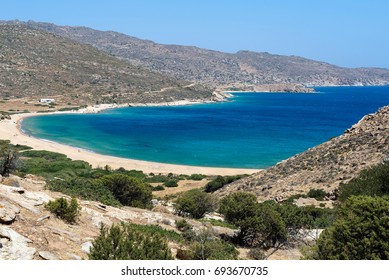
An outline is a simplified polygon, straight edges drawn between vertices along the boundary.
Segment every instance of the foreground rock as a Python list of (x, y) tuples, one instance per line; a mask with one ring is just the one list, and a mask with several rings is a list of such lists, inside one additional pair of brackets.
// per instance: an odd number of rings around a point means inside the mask
[(224, 196), (230, 193), (238, 191), (242, 191), (254, 193), (260, 201), (270, 199), (283, 200), (292, 195), (296, 194), (305, 193), (310, 189), (323, 189), (328, 193), (338, 188), (340, 184), (346, 183), (356, 176), (360, 171), (371, 166), (381, 163), (389, 158), (389, 105), (380, 109), (377, 113), (366, 116), (340, 136), (288, 159), (272, 167), (226, 186), (216, 193), (220, 196)]
[(9, 202), (2, 200), (4, 201), (0, 201), (0, 224), (3, 223), (10, 223), (14, 221), (16, 217), (16, 215), (20, 213), (20, 212), (19, 208), (14, 205), (9, 203)]
[(0, 259), (11, 260), (29, 260), (33, 259), (36, 249), (28, 245), (33, 242), (29, 239), (10, 228), (6, 226), (0, 226), (0, 242), (1, 246), (0, 255)]

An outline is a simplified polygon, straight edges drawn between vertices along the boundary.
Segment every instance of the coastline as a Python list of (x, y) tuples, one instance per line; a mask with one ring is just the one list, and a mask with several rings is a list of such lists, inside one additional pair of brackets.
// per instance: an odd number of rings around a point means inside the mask
[(170, 173), (191, 175), (197, 173), (207, 175), (225, 175), (252, 174), (261, 170), (259, 169), (251, 169), (208, 167), (170, 164), (123, 158), (99, 154), (91, 151), (55, 142), (37, 138), (28, 135), (23, 132), (20, 125), (23, 119), (34, 116), (53, 114), (84, 113), (97, 113), (109, 109), (131, 106), (172, 106), (183, 105), (200, 104), (205, 102), (177, 101), (179, 102), (148, 104), (123, 104), (119, 105), (113, 104), (105, 104), (84, 108), (77, 111), (72, 111), (41, 113), (24, 113), (11, 115), (11, 120), (4, 120), (0, 122), (0, 134), (2, 139), (10, 140), (12, 144), (26, 145), (38, 150), (44, 150), (61, 153), (74, 160), (83, 160), (95, 167), (103, 167), (107, 165), (114, 169), (122, 167), (129, 170), (133, 169), (142, 171), (145, 173), (161, 173), (165, 174)]

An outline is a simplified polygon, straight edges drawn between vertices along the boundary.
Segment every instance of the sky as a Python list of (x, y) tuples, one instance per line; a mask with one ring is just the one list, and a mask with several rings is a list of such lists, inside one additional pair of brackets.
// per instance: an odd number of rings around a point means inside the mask
[(385, 0), (236, 0), (85, 0), (2, 0), (0, 7), (0, 20), (18, 19), (24, 21), (30, 20), (54, 23), (60, 25), (85, 26), (100, 30), (111, 30), (160, 43), (186, 45), (233, 53), (242, 50), (247, 50), (286, 55), (295, 55), (326, 62), (345, 67), (376, 67), (389, 68), (389, 1)]

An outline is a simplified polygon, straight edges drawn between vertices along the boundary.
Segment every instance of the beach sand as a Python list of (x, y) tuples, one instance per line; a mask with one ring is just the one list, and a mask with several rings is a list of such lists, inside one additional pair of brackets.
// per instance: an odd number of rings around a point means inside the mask
[[(169, 173), (190, 175), (190, 174), (219, 175), (251, 174), (259, 171), (259, 169), (248, 169), (226, 168), (191, 166), (170, 164), (153, 162), (138, 160), (115, 157), (96, 153), (58, 143), (35, 138), (24, 134), (20, 129), (20, 122), (25, 118), (42, 114), (38, 113), (25, 113), (19, 114), (11, 115), (11, 120), (6, 120), (0, 121), (0, 139), (8, 139), (13, 144), (27, 145), (37, 150), (44, 150), (61, 153), (66, 155), (73, 160), (83, 160), (95, 167), (104, 167), (107, 165), (114, 169), (122, 167), (128, 170), (140, 170), (146, 173), (161, 173), (165, 174)], [(106, 107), (101, 107), (82, 111), (85, 113), (95, 112), (107, 109)]]

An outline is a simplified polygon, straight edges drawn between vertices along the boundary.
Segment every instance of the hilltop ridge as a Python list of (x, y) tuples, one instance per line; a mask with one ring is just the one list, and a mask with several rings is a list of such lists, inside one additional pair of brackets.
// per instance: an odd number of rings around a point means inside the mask
[(271, 54), (266, 52), (240, 51), (236, 53), (227, 53), (190, 46), (171, 45), (159, 44), (149, 40), (144, 40), (112, 31), (100, 31), (85, 27), (58, 26), (54, 24), (29, 21), (19, 23), (59, 35), (84, 44), (89, 44), (97, 48), (136, 65), (144, 67), (154, 72), (161, 73), (176, 78), (204, 84), (213, 87), (222, 86), (240, 90), (246, 86), (257, 86), (267, 84), (295, 84), (315, 86), (342, 85), (380, 85), (389, 84), (389, 70), (381, 68), (345, 68), (318, 61), (296, 56), (288, 56)]

